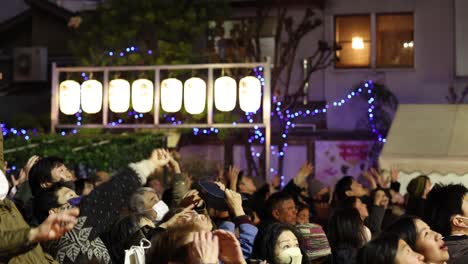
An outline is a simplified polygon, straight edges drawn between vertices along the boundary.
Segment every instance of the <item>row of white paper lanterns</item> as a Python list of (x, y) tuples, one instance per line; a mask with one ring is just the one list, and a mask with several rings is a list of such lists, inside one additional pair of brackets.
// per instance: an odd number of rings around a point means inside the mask
[[(184, 86), (180, 80), (174, 78), (170, 78), (162, 81), (161, 86), (161, 106), (164, 111), (169, 112), (177, 112), (181, 110), (183, 100), (185, 110), (191, 114), (199, 114), (204, 111), (206, 103), (206, 94), (207, 90), (205, 81), (197, 77), (193, 77), (185, 81)], [(154, 102), (154, 87), (152, 81), (145, 79), (139, 79), (133, 82), (130, 90), (130, 84), (127, 80), (121, 79), (114, 79), (109, 82), (109, 109), (115, 113), (122, 113), (128, 111), (130, 104), (130, 96), (133, 108), (136, 112), (143, 113), (151, 112)], [(72, 115), (78, 112), (80, 108), (80, 103), (83, 111), (90, 114), (94, 114), (100, 111), (102, 107), (103, 89), (102, 83), (96, 80), (88, 80), (82, 83), (80, 88), (80, 84), (73, 80), (67, 80), (60, 83), (59, 88), (59, 103), (60, 111), (67, 115)], [(237, 95), (237, 83), (233, 78), (225, 76), (217, 79), (214, 84), (214, 98), (215, 106), (219, 111), (228, 112), (234, 109), (236, 105)], [(255, 112), (261, 107), (261, 83), (256, 77), (248, 76), (241, 79), (239, 83), (239, 104), (241, 109), (246, 112)]]

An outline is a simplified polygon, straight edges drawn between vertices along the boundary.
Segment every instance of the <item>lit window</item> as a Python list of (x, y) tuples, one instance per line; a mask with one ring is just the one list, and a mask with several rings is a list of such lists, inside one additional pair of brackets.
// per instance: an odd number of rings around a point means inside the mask
[(414, 27), (413, 18), (413, 14), (383, 14), (381, 15), (377, 15), (377, 30), (376, 35), (377, 39), (376, 56), (376, 67), (414, 67), (414, 53), (415, 45), (413, 37)]
[(371, 19), (370, 15), (352, 15), (348, 16), (335, 16), (335, 41), (343, 48), (337, 52), (338, 61), (337, 61), (335, 66), (339, 68), (354, 67), (370, 67), (371, 47)]

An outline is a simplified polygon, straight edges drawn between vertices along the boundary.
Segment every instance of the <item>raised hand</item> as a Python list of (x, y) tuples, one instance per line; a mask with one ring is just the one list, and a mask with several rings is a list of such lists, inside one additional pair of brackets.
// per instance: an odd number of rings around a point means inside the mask
[(242, 206), (242, 199), (241, 194), (229, 189), (225, 189), (225, 199), (228, 206), (230, 208), (234, 215), (232, 216), (236, 217), (240, 216), (245, 215), (245, 213)]
[(169, 162), (168, 164), (171, 168), (175, 174), (180, 174), (181, 172), (180, 166), (178, 161), (176, 159), (177, 153), (175, 152), (169, 153), (166, 149), (166, 151), (169, 156)]
[(219, 259), (224, 263), (234, 263), (239, 264), (246, 263), (243, 256), (241, 247), (240, 243), (236, 237), (229, 231), (219, 229), (212, 232), (218, 238), (219, 242)]
[(362, 176), (369, 182), (370, 186), (371, 189), (373, 190), (377, 188), (377, 184), (376, 181), (371, 172), (371, 170), (367, 170), (369, 171), (364, 171), (362, 172)]
[(236, 166), (232, 166), (232, 164), (229, 168), (227, 176), (228, 179), (230, 184), (230, 189), (236, 191), (237, 191), (237, 187), (238, 177), (240, 172), (240, 168)]
[(197, 212), (193, 211), (194, 205), (192, 204), (183, 209), (182, 211), (178, 213), (173, 216), (167, 221), (161, 224), (159, 227), (167, 229), (175, 226), (180, 224), (184, 224), (189, 222), (193, 219)]
[(389, 183), (388, 179), (384, 179), (384, 177), (377, 169), (373, 168), (371, 168), (371, 172), (372, 174), (377, 180), (378, 185), (383, 188), (387, 188)]
[(202, 205), (204, 201), (202, 199), (199, 195), (199, 192), (196, 190), (189, 190), (183, 197), (180, 203), (179, 202), (179, 206), (184, 207), (186, 207), (190, 205), (200, 206)]
[(155, 149), (152, 153), (150, 160), (157, 166), (155, 167), (161, 168), (165, 166), (170, 162), (171, 158), (171, 157), (168, 151), (164, 149)]
[(399, 172), (398, 167), (394, 166), (392, 166), (391, 169), (390, 174), (392, 183), (393, 182), (397, 182), (399, 178)]
[(31, 243), (35, 243), (52, 240), (56, 240), (62, 236), (73, 228), (77, 222), (77, 218), (79, 215), (79, 211), (76, 207), (56, 214), (52, 214), (42, 223), (37, 227), (30, 230), (29, 236), (29, 240)]
[(271, 184), (270, 182), (271, 187), (275, 188), (275, 189), (280, 187), (281, 183), (281, 178), (279, 174), (275, 174), (273, 178), (271, 180)]
[(193, 233), (193, 243), (191, 244), (190, 251), (189, 255), (191, 260), (195, 263), (214, 263), (212, 264), (218, 263), (219, 251), (219, 245), (218, 236), (213, 235), (211, 232), (201, 231)]
[(19, 175), (18, 179), (13, 175), (11, 175), (11, 180), (14, 187), (15, 185), (15, 187), (20, 185), (29, 180), (26, 173), (24, 169), (21, 169)]
[(31, 169), (37, 162), (40, 158), (39, 156), (35, 155), (34, 155), (30, 157), (23, 169), (24, 169), (27, 178), (29, 177), (29, 173)]
[(294, 183), (299, 186), (302, 187), (306, 187), (307, 185), (307, 177), (313, 172), (314, 168), (312, 164), (308, 162), (304, 163), (296, 175), (294, 179)]

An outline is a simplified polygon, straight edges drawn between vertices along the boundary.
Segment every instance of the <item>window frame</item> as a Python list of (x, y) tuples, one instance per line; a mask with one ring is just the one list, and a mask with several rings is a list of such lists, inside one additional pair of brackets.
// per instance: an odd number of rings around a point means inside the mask
[(352, 13), (350, 14), (334, 15), (333, 18), (333, 39), (334, 43), (338, 43), (336, 40), (336, 35), (337, 31), (336, 22), (338, 17), (349, 17), (364, 16), (369, 17), (370, 21), (370, 52), (369, 65), (367, 66), (337, 66), (335, 61), (334, 65), (334, 69), (368, 69), (372, 68), (373, 60), (372, 62), (373, 44), (373, 38), (372, 25), (373, 21), (372, 14), (366, 13)]
[(336, 61), (333, 65), (333, 69), (337, 71), (344, 70), (342, 71), (353, 70), (380, 70), (397, 71), (401, 70), (406, 71), (414, 71), (416, 68), (416, 51), (413, 52), (413, 66), (391, 66), (387, 65), (379, 66), (377, 64), (377, 16), (386, 15), (412, 15), (413, 27), (413, 42), (416, 48), (417, 46), (415, 37), (416, 25), (415, 21), (416, 17), (416, 12), (412, 11), (401, 11), (397, 12), (382, 12), (360, 13), (338, 14), (332, 14), (332, 28), (333, 34), (332, 38), (334, 43), (336, 43), (336, 20), (338, 17), (357, 16), (370, 16), (371, 24), (370, 33), (371, 37), (370, 58), (370, 65), (361, 67), (351, 66), (338, 66), (337, 68)]

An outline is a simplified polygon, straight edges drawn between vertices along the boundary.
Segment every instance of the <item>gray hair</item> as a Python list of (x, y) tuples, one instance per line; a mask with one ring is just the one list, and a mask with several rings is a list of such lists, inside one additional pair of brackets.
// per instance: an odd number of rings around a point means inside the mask
[(132, 195), (129, 202), (129, 210), (131, 214), (136, 215), (144, 216), (148, 217), (148, 210), (145, 208), (144, 203), (144, 194), (148, 192), (149, 192), (153, 193), (157, 195), (154, 189), (147, 187), (142, 187), (138, 189), (132, 194)]

